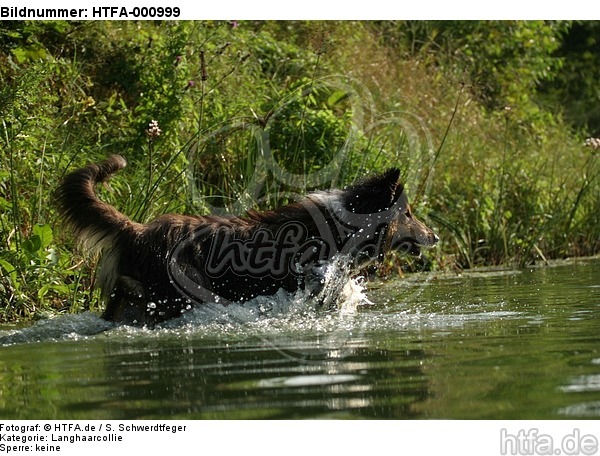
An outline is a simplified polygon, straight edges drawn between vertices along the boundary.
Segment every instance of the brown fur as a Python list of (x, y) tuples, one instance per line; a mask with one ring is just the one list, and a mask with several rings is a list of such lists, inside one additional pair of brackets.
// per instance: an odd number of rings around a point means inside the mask
[(193, 216), (170, 214), (159, 217), (147, 224), (136, 223), (97, 197), (93, 187), (127, 165), (122, 156), (112, 156), (103, 162), (86, 166), (67, 175), (57, 191), (58, 204), (64, 220), (73, 230), (76, 238), (86, 250), (102, 256), (98, 280), (106, 305), (104, 316), (107, 320), (139, 325), (153, 324), (179, 316), (189, 308), (207, 301), (243, 301), (259, 295), (272, 295), (280, 288), (290, 291), (312, 287), (307, 279), (320, 266), (335, 258), (345, 257), (355, 272), (370, 262), (380, 262), (389, 249), (402, 249), (418, 255), (418, 245), (434, 245), (438, 239), (433, 232), (413, 216), (402, 186), (398, 182), (399, 170), (393, 169), (342, 190), (316, 192), (295, 203), (267, 212), (249, 211), (245, 217)]

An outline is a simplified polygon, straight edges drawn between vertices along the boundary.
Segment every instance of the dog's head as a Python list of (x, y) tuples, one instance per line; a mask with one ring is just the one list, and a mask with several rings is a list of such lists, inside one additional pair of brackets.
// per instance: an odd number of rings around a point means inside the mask
[(362, 249), (366, 255), (362, 255), (365, 260), (381, 260), (386, 251), (395, 250), (419, 256), (421, 246), (433, 246), (438, 242), (439, 238), (433, 231), (413, 215), (408, 199), (403, 186), (399, 181), (401, 172), (395, 167), (380, 175), (376, 175), (358, 183), (346, 188), (337, 195), (339, 203), (336, 211), (341, 221), (358, 228), (354, 236), (358, 250)]

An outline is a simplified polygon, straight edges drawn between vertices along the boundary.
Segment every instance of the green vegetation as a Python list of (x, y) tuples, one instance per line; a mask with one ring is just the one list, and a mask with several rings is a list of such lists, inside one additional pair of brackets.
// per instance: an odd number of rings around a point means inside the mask
[[(66, 171), (113, 153), (123, 153), (131, 164), (101, 195), (139, 222), (165, 212), (242, 212), (248, 208), (273, 206), (312, 189), (343, 185), (369, 172), (400, 166), (416, 213), (439, 232), (442, 245), (428, 254), (434, 268), (468, 268), (480, 265), (526, 265), (544, 259), (599, 253), (600, 245), (600, 169), (596, 143), (585, 138), (599, 135), (597, 22), (349, 22), (335, 23), (251, 22), (231, 23), (205, 22), (52, 22), (0, 22), (0, 272), (0, 321), (52, 312), (75, 312), (99, 306), (92, 290), (95, 263), (73, 253), (72, 239), (62, 230), (52, 205), (52, 193)], [(393, 270), (406, 259), (394, 258), (383, 271)], [(149, 134), (149, 123), (156, 120), (162, 134)]]

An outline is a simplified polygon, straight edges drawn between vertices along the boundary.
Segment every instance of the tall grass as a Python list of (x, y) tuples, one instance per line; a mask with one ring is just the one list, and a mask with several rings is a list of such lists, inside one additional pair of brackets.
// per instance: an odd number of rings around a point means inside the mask
[[(166, 212), (233, 213), (283, 204), (312, 189), (342, 186), (370, 172), (399, 166), (416, 213), (437, 229), (442, 245), (427, 254), (436, 268), (468, 268), (480, 265), (525, 265), (551, 258), (598, 253), (600, 246), (600, 168), (597, 150), (583, 145), (583, 137), (570, 131), (558, 118), (534, 128), (508, 110), (491, 110), (477, 99), (477, 88), (460, 71), (444, 71), (432, 61), (428, 50), (400, 52), (402, 48), (382, 40), (382, 30), (362, 23), (241, 23), (175, 23), (96, 23), (74, 28), (45, 45), (45, 59), (16, 57), (28, 54), (0, 51), (0, 159), (0, 231), (0, 321), (41, 314), (40, 309), (71, 313), (99, 306), (93, 291), (95, 260), (72, 254), (74, 246), (55, 216), (51, 195), (65, 172), (111, 153), (124, 153), (130, 164), (111, 183), (109, 189), (98, 189), (100, 196), (140, 222)], [(147, 126), (155, 119), (162, 133), (149, 137)]]

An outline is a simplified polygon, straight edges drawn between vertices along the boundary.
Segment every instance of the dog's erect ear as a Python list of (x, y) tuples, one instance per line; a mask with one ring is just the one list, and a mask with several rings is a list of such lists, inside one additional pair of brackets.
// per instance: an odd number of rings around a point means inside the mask
[(384, 211), (390, 208), (402, 194), (403, 188), (398, 182), (400, 175), (399, 169), (395, 168), (391, 168), (382, 174), (371, 177), (364, 180), (345, 189), (344, 194), (344, 206), (350, 211), (354, 213), (364, 214)]
[(394, 191), (394, 194), (392, 200), (392, 204), (396, 204), (404, 192), (404, 185), (400, 183), (398, 183)]

